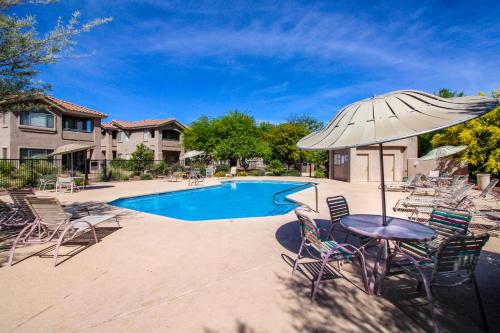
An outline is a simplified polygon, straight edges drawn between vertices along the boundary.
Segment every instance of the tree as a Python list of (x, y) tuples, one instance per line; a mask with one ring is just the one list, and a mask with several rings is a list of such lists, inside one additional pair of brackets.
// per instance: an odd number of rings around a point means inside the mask
[[(438, 132), (434, 132), (422, 134), (418, 136), (418, 151), (420, 157), (428, 153), (432, 148), (432, 144), (431, 142), (435, 134), (440, 133), (438, 130)], [(463, 92), (450, 91), (448, 88), (443, 88), (438, 91), (438, 93), (433, 93), (439, 96), (445, 98), (460, 97), (465, 96)]]
[(311, 116), (307, 115), (304, 114), (299, 116), (295, 115), (291, 115), (291, 116), (287, 118), (287, 122), (293, 124), (301, 125), (307, 128), (308, 131), (311, 132), (316, 131), (320, 129), (324, 126), (324, 123)]
[(307, 152), (302, 150), (298, 149), (297, 144), (299, 140), (311, 132), (302, 124), (292, 123), (283, 123), (275, 126), (265, 134), (264, 141), (269, 145), (271, 152), (269, 159), (272, 160), (278, 160), (284, 162), (302, 162), (306, 160)]
[[(484, 172), (488, 172), (498, 176), (500, 173), (500, 148), (499, 144), (500, 140), (500, 106), (497, 106), (495, 109), (487, 114), (462, 124), (456, 125), (436, 133), (432, 139), (432, 146), (437, 147), (443, 145), (468, 145), (468, 149), (463, 152), (462, 160), (468, 162), (471, 173)], [(500, 100), (500, 88), (492, 92), (492, 96)]]
[(238, 111), (234, 111), (218, 118), (210, 119), (206, 116), (202, 116), (191, 124), (184, 134), (184, 141), (186, 149), (191, 149), (202, 150), (220, 160), (229, 160), (234, 161), (239, 160), (243, 163), (246, 159), (265, 155), (267, 147), (261, 143), (261, 131), (257, 126), (253, 117)]
[(33, 80), (40, 71), (40, 66), (55, 63), (64, 51), (71, 52), (76, 44), (75, 37), (100, 25), (110, 22), (112, 18), (99, 18), (84, 24), (80, 24), (80, 12), (76, 11), (72, 14), (71, 18), (66, 25), (60, 17), (53, 30), (40, 37), (36, 30), (37, 19), (33, 16), (19, 17), (8, 12), (14, 7), (25, 4), (49, 4), (55, 2), (54, 0), (31, 1), (27, 0), (0, 0), (0, 101), (9, 96), (16, 95), (17, 97), (46, 91), (51, 87), (47, 84)]
[(150, 149), (143, 144), (136, 145), (136, 150), (131, 154), (131, 158), (128, 162), (129, 169), (135, 172), (143, 172), (147, 170), (152, 166), (154, 159), (154, 150)]

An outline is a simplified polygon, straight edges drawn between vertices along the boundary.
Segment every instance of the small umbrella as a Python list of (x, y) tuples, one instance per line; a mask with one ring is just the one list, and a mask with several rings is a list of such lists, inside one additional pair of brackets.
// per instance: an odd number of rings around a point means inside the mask
[(444, 98), (423, 92), (411, 90), (401, 90), (362, 100), (351, 104), (341, 109), (326, 126), (318, 131), (310, 134), (299, 141), (297, 145), (299, 149), (314, 150), (331, 150), (379, 144), (383, 225), (387, 225), (386, 214), (383, 154), (383, 143), (406, 138), (438, 130), (473, 119), (492, 110), (499, 102), (494, 98), (479, 96)]
[(457, 146), (452, 146), (446, 145), (448, 146), (442, 146), (434, 149), (430, 151), (425, 155), (419, 158), (419, 160), (423, 161), (432, 160), (444, 157), (455, 154), (464, 150), (467, 149), (467, 145)]
[(193, 151), (189, 151), (184, 154), (183, 159), (188, 159), (196, 157), (204, 154), (206, 152), (202, 151), (192, 150)]

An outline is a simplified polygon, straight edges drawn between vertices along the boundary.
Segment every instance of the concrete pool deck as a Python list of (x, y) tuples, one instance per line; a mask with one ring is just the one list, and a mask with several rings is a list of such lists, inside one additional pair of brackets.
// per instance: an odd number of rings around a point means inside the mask
[[(26, 247), (17, 252), (16, 259), (22, 261), (10, 268), (6, 265), (9, 237), (3, 232), (0, 250), (0, 332), (9, 332), (242, 332), (393, 332), (397, 331), (422, 332), (431, 330), (429, 311), (424, 293), (417, 293), (411, 281), (402, 277), (391, 277), (385, 285), (383, 297), (370, 296), (360, 290), (355, 268), (346, 265), (346, 275), (350, 280), (339, 278), (323, 284), (315, 304), (309, 301), (310, 282), (301, 274), (291, 277), (290, 258), (294, 259), (300, 243), (299, 231), (293, 212), (281, 216), (210, 221), (193, 223), (115, 208), (104, 203), (120, 197), (162, 192), (187, 188), (187, 182), (168, 182), (155, 180), (101, 184), (77, 193), (56, 195), (64, 204), (89, 207), (95, 211), (119, 213), (122, 226), (119, 230), (111, 224), (103, 226), (99, 232), (103, 238), (97, 245), (64, 247), (68, 255), (56, 269), (52, 265), (50, 245)], [(480, 317), (472, 288), (437, 289), (435, 299), (443, 331), (463, 332), (480, 331)], [(314, 180), (319, 182), (319, 214), (313, 214), (325, 228), (329, 219), (325, 201), (326, 196), (341, 194), (346, 196), (352, 213), (380, 213), (380, 196), (377, 184), (352, 184), (329, 180)], [(491, 330), (500, 326), (500, 240), (491, 236), (476, 271)], [(314, 207), (314, 188), (293, 194), (291, 198)], [(405, 193), (390, 192), (386, 195), (389, 208)], [(307, 178), (267, 177), (255, 179), (303, 180)], [(218, 184), (216, 179), (205, 180), (202, 186)], [(393, 214), (391, 210), (390, 215), (406, 217), (404, 213)], [(52, 191), (43, 195), (55, 195)]]

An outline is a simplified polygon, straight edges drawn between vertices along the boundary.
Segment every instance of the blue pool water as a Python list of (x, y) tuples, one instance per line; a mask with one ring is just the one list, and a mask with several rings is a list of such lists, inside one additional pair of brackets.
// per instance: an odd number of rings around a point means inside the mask
[[(307, 186), (292, 190), (292, 188), (309, 183), (299, 182), (271, 181), (229, 181), (216, 186), (150, 195), (119, 199), (111, 202), (112, 205), (133, 210), (190, 221), (266, 216), (272, 216), (284, 214), (299, 206), (285, 198), (292, 193), (302, 190)], [(289, 203), (285, 205), (278, 205), (273, 202), (273, 195), (278, 192), (287, 189), (291, 190), (277, 196), (277, 201)]]

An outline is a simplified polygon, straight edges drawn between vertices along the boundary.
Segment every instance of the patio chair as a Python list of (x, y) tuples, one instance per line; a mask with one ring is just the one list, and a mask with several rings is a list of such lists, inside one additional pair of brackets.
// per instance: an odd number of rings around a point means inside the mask
[(38, 174), (38, 185), (39, 183), (38, 189), (44, 191), (46, 190), (47, 186), (50, 186), (54, 188), (55, 189), (56, 187), (57, 175), (46, 175)]
[[(493, 190), (498, 183), (499, 181), (499, 179), (495, 178), (494, 177), (482, 191), (481, 193), (475, 196), (472, 196), (468, 198), (471, 199), (480, 199), (487, 200), (488, 196), (489, 195), (490, 195)], [(499, 200), (495, 197), (494, 199), (497, 200)]]
[(405, 198), (398, 200), (396, 204), (393, 208), (394, 211), (411, 211), (418, 207), (434, 207), (438, 206), (457, 207), (464, 202), (467, 196), (468, 191), (472, 189), (473, 185), (469, 184), (457, 189), (449, 194), (445, 193), (442, 193), (435, 197), (433, 196), (423, 196), (419, 195), (409, 196)]
[(438, 249), (441, 244), (450, 237), (458, 235), (466, 235), (472, 219), (472, 213), (466, 210), (449, 208), (440, 206), (435, 208), (431, 213), (427, 225), (435, 230), (437, 236), (433, 240), (425, 242), (402, 242), (401, 248), (407, 252), (412, 253), (418, 256), (423, 257), (431, 258)]
[[(411, 177), (409, 177), (406, 181), (400, 182), (388, 182), (384, 184), (386, 190), (399, 191), (407, 192), (410, 188), (414, 188), (421, 180), (422, 176), (423, 175), (419, 173)], [(379, 189), (380, 187), (382, 185), (379, 185)]]
[(64, 175), (59, 175), (58, 177), (57, 175), (56, 188), (56, 193), (64, 188), (69, 189), (72, 194), (74, 190), (78, 190), (82, 189), (78, 186), (76, 184), (73, 177)]
[[(362, 271), (362, 276), (365, 290), (368, 290), (366, 266), (363, 250), (357, 248), (351, 244), (343, 243), (338, 243), (332, 240), (323, 241), (320, 236), (320, 230), (317, 226), (314, 220), (297, 210), (295, 210), (296, 215), (300, 224), (301, 237), (302, 239), (298, 254), (293, 267), (292, 274), (293, 276), (297, 268), (303, 252), (305, 250), (315, 259), (321, 260), (321, 267), (320, 269), (312, 290), (311, 299), (314, 300), (327, 264), (332, 261), (351, 261), (355, 255), (360, 259)], [(319, 258), (309, 250), (319, 253)]]
[(25, 225), (32, 222), (35, 218), (27, 203), (24, 199), (28, 196), (34, 195), (36, 193), (31, 189), (13, 189), (8, 192), (13, 202), (14, 207), (16, 210), (16, 214), (10, 222), (16, 222), (10, 225), (12, 226), (20, 226)]
[(428, 178), (438, 178), (440, 175), (440, 171), (438, 170), (430, 170), (428, 176)]
[[(341, 195), (337, 196), (327, 197), (326, 200), (330, 215), (331, 221), (331, 225), (330, 230), (328, 234), (328, 239), (334, 239), (333, 236), (335, 229), (339, 224), (342, 217), (349, 215), (349, 207), (347, 202), (344, 196)], [(348, 232), (346, 231), (346, 235), (343, 241), (347, 242), (348, 238), (350, 235), (358, 239), (360, 244), (365, 244), (372, 239), (368, 237)]]
[(237, 173), (237, 167), (232, 167), (231, 166), (230, 171), (227, 175), (226, 173), (226, 177), (236, 177)]
[(215, 170), (216, 169), (212, 166), (207, 166), (205, 170), (205, 177), (209, 178), (212, 177), (213, 177)]
[(16, 217), (17, 209), (0, 199), (0, 227), (9, 226), (17, 226), (15, 218)]
[(198, 169), (193, 169), (188, 175), (188, 186), (194, 185), (198, 185), (199, 183), (204, 181), (204, 177), (201, 174), (200, 170)]
[(64, 210), (57, 198), (51, 197), (41, 197), (29, 196), (25, 199), (36, 218), (34, 223), (28, 225), (20, 231), (13, 243), (10, 253), (9, 260), (9, 266), (11, 266), (14, 258), (15, 251), (19, 243), (24, 244), (43, 244), (51, 242), (56, 244), (54, 256), (54, 264), (56, 267), (58, 259), (60, 246), (74, 239), (88, 231), (92, 232), (96, 244), (98, 241), (95, 226), (110, 219), (114, 219), (119, 228), (120, 226), (117, 216), (112, 214), (100, 215), (91, 215), (72, 221)]
[(489, 234), (482, 234), (480, 235), (455, 235), (445, 240), (440, 246), (432, 260), (413, 256), (407, 253), (401, 252), (402, 257), (397, 260), (393, 261), (393, 265), (400, 267), (403, 271), (417, 280), (417, 288), (420, 289), (423, 283), (426, 292), (433, 321), (435, 332), (439, 332), (439, 325), (435, 315), (432, 294), (432, 287), (454, 287), (469, 283), (473, 284), (475, 293), (478, 301), (480, 313), (483, 324), (485, 330), (488, 331), (488, 325), (475, 275), (475, 269), (483, 247), (489, 239)]

